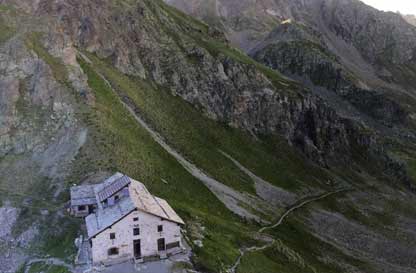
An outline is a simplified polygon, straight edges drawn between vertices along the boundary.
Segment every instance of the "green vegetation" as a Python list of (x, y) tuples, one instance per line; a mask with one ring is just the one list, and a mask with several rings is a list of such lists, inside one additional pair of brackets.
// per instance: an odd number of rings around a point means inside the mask
[[(316, 273), (309, 268), (308, 268), (303, 264), (299, 264), (295, 262), (299, 262), (290, 258), (291, 256), (283, 254), (273, 248), (272, 250), (267, 250), (259, 252), (253, 252), (246, 255), (242, 260), (240, 265), (237, 270), (237, 273), (292, 273), (296, 272), (309, 273)], [(294, 251), (289, 250), (291, 254)], [(297, 252), (295, 255), (298, 256)]]
[(27, 35), (26, 42), (27, 47), (32, 50), (37, 54), (39, 58), (46, 62), (51, 69), (54, 77), (59, 83), (63, 84), (68, 87), (70, 87), (68, 80), (68, 76), (67, 69), (63, 63), (61, 59), (52, 56), (42, 45), (41, 40), (43, 34), (38, 32), (34, 32)]
[(41, 242), (41, 252), (50, 255), (50, 256), (63, 259), (70, 263), (72, 263), (75, 257), (76, 249), (74, 242), (76, 238), (80, 235), (80, 228), (82, 220), (74, 218), (70, 216), (66, 216), (64, 217), (58, 217), (50, 220), (50, 224), (54, 226), (59, 228), (51, 230), (50, 228), (46, 228), (41, 231), (42, 232), (41, 237), (46, 239)]
[(70, 271), (66, 268), (62, 266), (50, 265), (48, 265), (44, 263), (38, 262), (40, 263), (35, 263), (30, 266), (30, 269), (28, 273), (70, 273)]
[[(279, 239), (277, 244), (270, 248), (266, 249), (263, 253), (268, 259), (278, 262), (281, 268), (281, 272), (321, 272), (332, 273), (343, 272), (343, 269), (339, 267), (339, 264), (346, 263), (354, 266), (366, 272), (374, 272), (367, 264), (359, 260), (352, 258), (337, 248), (321, 240), (311, 233), (305, 225), (303, 219), (297, 216), (291, 216), (280, 226), (274, 230), (270, 231), (273, 236)], [(324, 262), (321, 258), (328, 255), (333, 262)], [(240, 271), (254, 273), (260, 271)]]
[[(1, 16), (0, 18), (0, 45), (2, 44), (11, 38), (15, 32), (15, 29), (12, 27), (7, 25), (5, 21)], [(1, 4), (0, 7), (2, 7)]]

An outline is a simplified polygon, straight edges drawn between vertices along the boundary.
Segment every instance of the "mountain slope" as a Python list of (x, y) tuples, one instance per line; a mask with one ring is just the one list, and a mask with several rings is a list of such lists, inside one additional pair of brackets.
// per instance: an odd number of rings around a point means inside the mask
[[(49, 1), (1, 1), (2, 27), (4, 31), (0, 62), (1, 122), (2, 126), (0, 171), (5, 174), (1, 180), (1, 220), (12, 219), (9, 229), (0, 232), (2, 253), (0, 257), (0, 270), (7, 271), (25, 270), (24, 263), (35, 257), (55, 257), (71, 262), (75, 253), (72, 240), (80, 233), (80, 222), (65, 215), (63, 207), (68, 197), (68, 187), (75, 183), (92, 183), (117, 170), (143, 181), (151, 191), (167, 199), (186, 221), (186, 235), (194, 251), (192, 267), (203, 272), (227, 272), (240, 255), (239, 249), (263, 244), (273, 238), (274, 245), (243, 257), (236, 272), (347, 272), (354, 269), (363, 272), (406, 272), (413, 269), (414, 251), (411, 228), (415, 220), (413, 195), (409, 189), (414, 173), (407, 174), (402, 163), (390, 154), (385, 139), (361, 123), (341, 116), (320, 98), (298, 84), (256, 62), (225, 43), (222, 33), (158, 1), (143, 0), (137, 1)], [(352, 189), (337, 196), (331, 196), (291, 214), (281, 226), (259, 235), (259, 227), (267, 223), (273, 224), (287, 208), (303, 200), (340, 188)], [(411, 160), (414, 149), (406, 144), (395, 147)], [(191, 163), (205, 173), (196, 175), (185, 162)], [(42, 272), (43, 266), (31, 267), (31, 272)], [(368, 242), (369, 248), (361, 248), (359, 241)], [(342, 230), (334, 229), (333, 222)], [(391, 256), (391, 248), (397, 255)]]
[[(310, 91), (336, 110), (338, 115), (363, 123), (380, 134), (409, 144), (415, 136), (415, 91), (413, 81), (416, 77), (414, 53), (416, 48), (415, 37), (416, 28), (409, 24), (398, 14), (381, 12), (356, 0), (331, 1), (327, 0), (301, 1), (243, 1), (238, 4), (231, 0), (213, 1), (191, 1), (171, 0), (170, 3), (211, 24), (207, 18), (213, 17), (222, 24), (212, 24), (223, 29), (233, 44), (245, 50), (258, 61), (309, 87)], [(250, 36), (258, 36), (253, 39), (246, 38), (252, 46), (246, 47), (244, 42), (234, 40), (233, 36), (241, 26), (242, 31), (254, 32)], [(207, 4), (216, 6), (216, 12), (207, 16), (206, 12), (213, 10), (199, 8)], [(264, 24), (274, 19), (273, 28), (268, 28), (259, 25)], [(231, 16), (225, 16), (229, 12)]]

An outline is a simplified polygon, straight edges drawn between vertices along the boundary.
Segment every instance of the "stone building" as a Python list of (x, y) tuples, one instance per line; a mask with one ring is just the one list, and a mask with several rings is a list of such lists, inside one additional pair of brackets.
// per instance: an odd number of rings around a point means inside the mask
[(184, 224), (183, 220), (179, 217), (166, 201), (151, 194), (143, 184), (121, 173), (117, 173), (100, 184), (94, 185), (79, 186), (71, 188), (71, 211), (75, 217), (85, 217), (93, 264), (109, 264), (131, 259), (142, 261), (147, 258), (163, 258), (182, 250), (181, 235), (181, 228)]

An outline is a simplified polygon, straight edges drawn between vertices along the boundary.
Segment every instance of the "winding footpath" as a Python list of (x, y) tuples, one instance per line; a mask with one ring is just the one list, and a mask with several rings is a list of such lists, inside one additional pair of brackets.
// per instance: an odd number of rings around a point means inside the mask
[[(108, 87), (117, 97), (122, 105), (131, 115), (141, 127), (147, 131), (153, 140), (157, 143), (179, 163), (187, 172), (200, 181), (232, 212), (244, 218), (251, 219), (261, 223), (263, 222), (261, 218), (247, 209), (245, 208), (248, 206), (260, 211), (261, 207), (257, 205), (262, 200), (253, 196), (245, 195), (220, 182), (206, 173), (186, 158), (179, 152), (166, 142), (164, 138), (155, 130), (141, 117), (137, 108), (130, 98), (117, 91), (106, 77), (101, 72), (94, 69), (95, 73), (103, 80)], [(85, 61), (92, 63), (88, 58), (81, 54)]]
[(24, 273), (29, 273), (32, 265), (38, 263), (42, 263), (47, 265), (51, 265), (64, 267), (68, 269), (71, 272), (73, 272), (74, 268), (73, 266), (65, 262), (60, 259), (56, 258), (46, 258), (42, 259), (40, 258), (36, 258), (38, 259), (33, 259), (29, 261), (25, 264), (25, 268)]
[[(295, 204), (288, 209), (278, 220), (275, 224), (268, 226), (263, 227), (258, 230), (258, 233), (264, 233), (264, 231), (275, 228), (281, 225), (288, 216), (293, 212), (309, 204), (329, 197), (336, 194), (350, 190), (345, 188), (325, 193), (318, 196), (309, 197), (302, 201)], [(242, 259), (247, 253), (261, 251), (266, 249), (270, 247), (274, 244), (276, 240), (274, 239), (262, 246), (255, 246), (247, 248), (240, 248), (240, 254), (233, 266), (226, 272), (230, 273), (236, 273), (236, 271), (241, 262)]]

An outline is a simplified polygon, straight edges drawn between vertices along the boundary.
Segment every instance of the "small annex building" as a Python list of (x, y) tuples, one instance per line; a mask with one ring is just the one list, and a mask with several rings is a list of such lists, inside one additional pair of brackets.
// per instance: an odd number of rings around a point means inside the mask
[(71, 188), (71, 214), (77, 217), (85, 217), (88, 238), (91, 248), (92, 264), (110, 264), (131, 259), (142, 261), (148, 258), (163, 258), (182, 251), (182, 244), (181, 227), (185, 224), (182, 220), (165, 200), (152, 195), (142, 183), (120, 173), (116, 173), (101, 183), (95, 185), (75, 186)]

